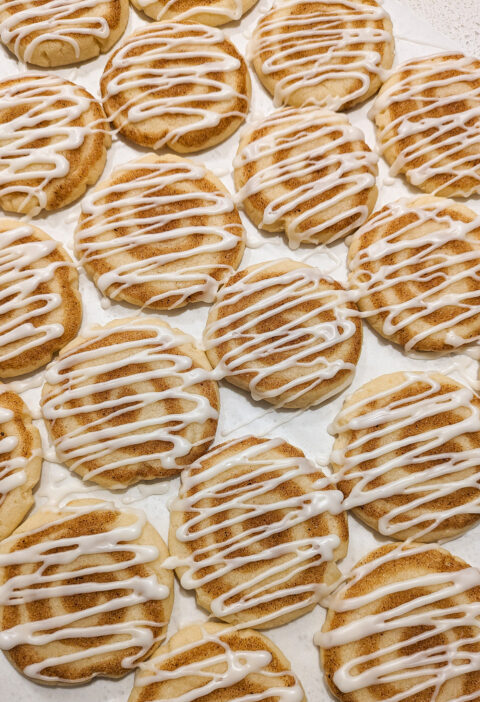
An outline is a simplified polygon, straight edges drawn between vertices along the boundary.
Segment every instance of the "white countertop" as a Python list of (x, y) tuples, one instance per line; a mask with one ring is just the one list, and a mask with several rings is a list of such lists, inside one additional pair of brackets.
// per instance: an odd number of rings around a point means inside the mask
[(448, 37), (457, 41), (465, 53), (480, 57), (480, 0), (400, 0), (420, 16), (426, 19), (434, 28)]

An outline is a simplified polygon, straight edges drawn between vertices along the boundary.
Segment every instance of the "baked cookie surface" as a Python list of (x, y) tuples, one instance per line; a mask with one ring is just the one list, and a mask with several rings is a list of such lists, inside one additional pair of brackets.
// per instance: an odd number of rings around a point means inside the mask
[(129, 0), (137, 10), (142, 11), (153, 20), (161, 21), (168, 20), (196, 22), (212, 26), (217, 26), (239, 19), (252, 7), (256, 4), (257, 0)]

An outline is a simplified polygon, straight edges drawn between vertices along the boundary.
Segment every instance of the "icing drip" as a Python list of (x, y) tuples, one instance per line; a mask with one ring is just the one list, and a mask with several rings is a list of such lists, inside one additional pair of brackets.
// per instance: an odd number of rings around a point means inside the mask
[[(356, 365), (339, 357), (329, 357), (331, 350), (353, 337), (358, 330), (352, 317), (358, 313), (349, 306), (349, 293), (324, 276), (317, 268), (303, 266), (275, 273), (275, 265), (282, 262), (267, 262), (246, 271), (234, 282), (228, 282), (220, 289), (213, 310), (218, 310), (219, 319), (208, 320), (204, 335), (204, 343), (207, 351), (228, 343), (227, 351), (219, 361), (215, 371), (218, 377), (247, 376), (249, 391), (254, 399), (267, 399), (275, 405), (283, 393), (289, 392), (288, 404), (316, 388), (325, 380), (333, 378), (343, 371), (347, 371), (343, 387), (350, 385)], [(295, 368), (303, 372), (290, 380), (289, 375), (274, 387), (260, 392), (256, 388), (263, 380)], [(258, 273), (269, 268), (273, 271), (263, 279), (258, 279)], [(246, 311), (242, 304), (246, 297), (250, 300)], [(332, 317), (331, 321), (320, 321), (319, 317)], [(342, 388), (336, 386), (331, 394), (336, 394)], [(282, 354), (282, 358), (276, 362), (275, 354)], [(315, 356), (315, 366), (310, 360)], [(325, 400), (329, 395), (323, 395), (321, 399)]]
[(36, 3), (32, 6), (28, 6), (27, 0), (7, 0), (1, 4), (5, 18), (0, 25), (0, 33), (1, 41), (7, 45), (12, 45), (12, 50), (18, 58), (22, 58), (22, 42), (29, 41), (22, 59), (30, 62), (37, 48), (45, 41), (59, 41), (66, 44), (74, 50), (75, 57), (80, 58), (80, 48), (76, 35), (95, 37), (101, 41), (107, 39), (110, 33), (109, 25), (105, 17), (86, 14), (80, 17), (75, 17), (79, 11), (88, 11), (105, 4), (105, 0), (77, 0), (73, 3), (69, 0), (47, 0), (40, 4)]
[[(150, 119), (169, 118), (169, 127), (165, 136), (155, 143), (153, 148), (158, 149), (168, 143), (174, 143), (191, 132), (217, 127), (224, 118), (243, 118), (248, 107), (249, 99), (247, 95), (237, 92), (230, 83), (242, 66), (240, 59), (222, 50), (221, 45), (227, 39), (222, 30), (200, 24), (188, 23), (163, 22), (153, 24), (129, 37), (112, 56), (102, 79), (102, 88), (107, 107), (109, 98), (124, 94), (128, 101), (112, 116), (117, 119), (121, 113), (123, 122), (135, 125)], [(244, 104), (244, 109), (226, 109), (221, 103), (235, 103), (239, 100)]]
[[(346, 235), (365, 222), (369, 213), (367, 200), (369, 190), (375, 186), (377, 156), (366, 148), (362, 132), (335, 114), (313, 107), (305, 107), (300, 109), (292, 108), (275, 112), (249, 126), (249, 130), (259, 132), (237, 154), (234, 161), (235, 170), (252, 164), (253, 172), (235, 198), (240, 204), (251, 196), (281, 188), (280, 193), (269, 202), (265, 208), (260, 228), (277, 225), (283, 221), (290, 247), (295, 250), (302, 243), (318, 243), (319, 239), (333, 241)], [(340, 223), (344, 223), (331, 237), (328, 231)], [(360, 142), (347, 151), (345, 146), (356, 142)], [(359, 205), (358, 198), (361, 193), (364, 202)], [(352, 206), (346, 207), (349, 199), (353, 199)]]
[(72, 265), (65, 261), (42, 261), (57, 249), (58, 243), (52, 239), (24, 242), (20, 240), (32, 236), (32, 228), (27, 225), (20, 225), (13, 229), (8, 229), (0, 232), (0, 364), (44, 343), (52, 339), (59, 338), (64, 334), (64, 328), (62, 324), (37, 319), (47, 315), (60, 307), (62, 300), (59, 293), (39, 293), (39, 286), (52, 280), (60, 267)]
[[(3, 503), (7, 494), (16, 488), (26, 483), (26, 471), (27, 459), (21, 456), (17, 457), (4, 458), (5, 454), (9, 454), (17, 448), (18, 444), (18, 437), (5, 435), (7, 433), (2, 429), (0, 432), (1, 437), (0, 442), (0, 508)], [(14, 418), (14, 413), (8, 409), (0, 407), (0, 426), (9, 422)]]
[[(211, 259), (238, 246), (243, 236), (243, 229), (240, 223), (221, 224), (221, 216), (234, 210), (233, 202), (226, 192), (201, 188), (201, 180), (209, 177), (204, 167), (185, 160), (152, 162), (141, 160), (129, 162), (120, 168), (127, 175), (112, 183), (108, 182), (90, 193), (82, 202), (83, 217), (76, 233), (76, 250), (83, 264), (105, 261), (114, 269), (99, 276), (96, 283), (102, 292), (115, 299), (132, 286), (146, 284), (165, 285), (167, 290), (149, 299), (145, 306), (153, 305), (167, 298), (174, 298), (169, 308), (183, 306), (194, 295), (196, 300), (212, 301), (220, 283), (234, 268)], [(118, 256), (129, 257), (128, 261), (115, 266)], [(195, 246), (188, 245), (188, 237), (195, 237)], [(113, 237), (108, 241), (104, 237), (113, 233)], [(146, 255), (142, 255), (142, 248), (148, 251)], [(207, 257), (203, 263), (197, 259)], [(177, 200), (172, 207), (172, 197)]]
[[(434, 194), (456, 194), (465, 196), (473, 192), (480, 192), (480, 61), (451, 52), (411, 60), (401, 65), (394, 74), (397, 80), (387, 85), (378, 96), (369, 114), (377, 125), (381, 152), (386, 154), (390, 149), (395, 156), (390, 168), (390, 175), (404, 173), (412, 184)], [(465, 179), (470, 179), (467, 184), (461, 183)]]
[[(464, 442), (477, 433), (477, 445), (480, 438), (480, 404), (471, 402), (476, 397), (474, 391), (451, 380), (450, 388), (443, 388), (436, 375), (422, 372), (403, 372), (398, 384), (367, 396), (362, 400), (344, 407), (331, 425), (330, 431), (338, 436), (355, 432), (346, 446), (334, 447), (330, 461), (340, 468), (331, 479), (336, 483), (346, 480), (358, 481), (345, 498), (344, 509), (350, 509), (398, 495), (407, 497), (378, 519), (378, 529), (383, 535), (392, 536), (415, 527), (421, 531), (414, 538), (424, 538), (450, 518), (463, 514), (480, 514), (480, 497), (479, 450)], [(453, 496), (442, 509), (428, 510), (430, 502)], [(476, 496), (463, 499), (453, 497), (456, 491), (476, 489)], [(426, 418), (435, 418), (435, 424), (425, 425)], [(405, 471), (406, 467), (415, 467), (413, 471)]]
[[(334, 673), (333, 682), (342, 693), (350, 694), (371, 686), (383, 685), (387, 693), (381, 698), (388, 702), (399, 702), (410, 699), (431, 689), (431, 700), (446, 699), (456, 702), (465, 702), (478, 699), (478, 688), (469, 695), (468, 675), (477, 673), (480, 668), (480, 651), (478, 647), (480, 604), (479, 598), (480, 572), (459, 560), (460, 568), (443, 572), (433, 571), (411, 577), (402, 578), (386, 583), (382, 575), (383, 568), (392, 581), (390, 568), (394, 562), (397, 571), (403, 570), (402, 559), (417, 558), (419, 563), (430, 558), (430, 553), (439, 550), (436, 546), (400, 544), (385, 553), (382, 549), (371, 561), (355, 567), (344, 584), (330, 598), (329, 605), (332, 613), (352, 613), (352, 618), (342, 626), (316, 634), (315, 643), (325, 649), (360, 642), (361, 654), (350, 653)], [(468, 692), (456, 696), (451, 687), (447, 697), (440, 696), (442, 687), (464, 675), (467, 684), (458, 683), (458, 690)], [(374, 585), (366, 594), (350, 594), (355, 585), (369, 576)], [(373, 637), (382, 635), (389, 637), (384, 648), (377, 649)], [(378, 569), (376, 583), (372, 572)]]
[[(163, 468), (170, 470), (179, 469), (178, 459), (188, 455), (193, 447), (184, 430), (194, 425), (217, 419), (218, 413), (205, 396), (191, 391), (191, 387), (209, 379), (211, 374), (202, 368), (195, 367), (190, 356), (184, 354), (178, 347), (192, 342), (191, 338), (164, 325), (156, 326), (147, 320), (131, 319), (112, 326), (91, 329), (84, 334), (81, 343), (51, 364), (46, 373), (48, 389), (42, 400), (43, 417), (53, 425), (66, 419), (64, 433), (53, 438), (58, 457), (88, 480), (104, 472), (129, 466), (141, 466), (143, 462), (161, 461)], [(141, 448), (149, 442), (164, 442), (168, 445), (158, 452), (144, 453)], [(214, 437), (207, 437), (200, 441), (208, 445)], [(115, 337), (124, 333), (128, 336), (116, 342)], [(100, 464), (92, 470), (87, 467), (93, 462)], [(118, 451), (115, 459), (110, 458), (111, 454)], [(179, 410), (178, 403), (185, 405)]]
[(7, 117), (5, 122), (2, 118), (0, 145), (0, 198), (21, 194), (26, 195), (22, 207), (33, 199), (39, 204), (31, 214), (36, 214), (47, 206), (47, 194), (45, 189), (53, 180), (66, 177), (71, 172), (68, 152), (78, 150), (93, 133), (107, 130), (104, 122), (83, 124), (92, 105), (93, 98), (77, 86), (54, 75), (29, 72), (22, 74), (20, 79), (10, 79), (0, 84), (0, 115), (4, 110)]
[[(335, 532), (320, 536), (311, 521), (327, 512), (333, 515), (341, 513), (343, 496), (340, 491), (327, 489), (329, 482), (313, 463), (302, 457), (283, 458), (278, 455), (268, 456), (268, 452), (285, 443), (279, 439), (272, 439), (247, 447), (238, 446), (236, 454), (217, 458), (217, 462), (202, 468), (200, 462), (182, 471), (179, 497), (173, 503), (171, 512), (180, 511), (185, 514), (185, 520), (175, 533), (177, 541), (192, 545), (192, 553), (186, 557), (170, 558), (169, 565), (186, 568), (179, 579), (185, 589), (195, 589), (229, 576), (239, 570), (240, 581), (213, 599), (208, 606), (215, 617), (224, 618), (275, 602), (274, 610), (248, 622), (249, 626), (265, 625), (270, 621), (308, 607), (318, 602), (328, 589), (328, 584), (320, 582), (314, 574), (319, 565), (336, 560), (334, 553), (340, 544), (339, 536)], [(241, 443), (245, 439), (235, 439), (208, 453), (208, 459)], [(310, 492), (304, 491), (294, 484), (304, 475), (308, 480)], [(277, 535), (278, 545), (268, 547), (262, 542)], [(304, 531), (299, 537), (285, 533), (296, 528)], [(249, 571), (244, 567), (255, 563), (259, 567)], [(262, 524), (249, 521), (264, 517)], [(282, 598), (291, 598), (292, 602), (282, 602)], [(294, 582), (303, 574), (302, 583)]]
[[(383, 8), (356, 0), (309, 0), (304, 4), (296, 0), (277, 0), (272, 11), (261, 19), (254, 32), (249, 48), (250, 59), (261, 61), (261, 71), (267, 78), (275, 80), (274, 102), (276, 106), (288, 103), (298, 90), (313, 93), (310, 102), (315, 101), (315, 92), (322, 87), (326, 93), (321, 103), (335, 110), (341, 109), (349, 103), (360, 100), (369, 94), (372, 76), (384, 77), (386, 73), (382, 68), (382, 45), (392, 43), (392, 36), (389, 30), (371, 24), (380, 23), (389, 17)], [(345, 95), (328, 95), (334, 81), (342, 82), (353, 81), (356, 86)]]
[[(168, 587), (160, 583), (154, 573), (147, 577), (139, 575), (136, 566), (154, 562), (160, 556), (156, 546), (137, 543), (147, 522), (144, 513), (130, 509), (119, 513), (130, 517), (130, 524), (119, 524), (100, 532), (79, 534), (75, 524), (84, 516), (113, 507), (107, 503), (88, 500), (63, 507), (57, 518), (45, 525), (13, 536), (3, 542), (8, 547), (11, 543), (15, 550), (0, 553), (0, 566), (4, 580), (0, 586), (0, 606), (5, 607), (18, 607), (55, 598), (66, 600), (66, 604), (58, 614), (17, 624), (0, 632), (0, 648), (7, 652), (20, 645), (42, 646), (67, 639), (93, 640), (93, 645), (77, 648), (72, 653), (65, 650), (57, 656), (26, 665), (23, 672), (34, 679), (51, 683), (63, 679), (43, 673), (50, 667), (77, 662), (91, 657), (134, 648), (139, 650), (124, 657), (121, 665), (126, 669), (135, 667), (156, 641), (157, 637), (152, 629), (165, 627), (165, 623), (147, 620), (128, 620), (128, 609), (148, 602), (168, 599), (170, 593)], [(75, 607), (75, 597), (105, 593), (88, 607), (80, 608)], [(55, 535), (49, 540), (47, 530), (58, 526), (65, 531), (72, 530), (72, 536)], [(23, 546), (29, 537), (34, 537), (33, 546)], [(100, 574), (111, 574), (107, 577), (87, 579)], [(102, 643), (95, 642), (95, 637), (103, 637)], [(100, 618), (100, 623), (92, 622), (93, 617)], [(103, 618), (111, 619), (110, 623), (101, 622)], [(127, 557), (117, 559), (109, 554)], [(115, 637), (109, 642), (105, 637)]]
[[(384, 315), (381, 324), (382, 333), (388, 337), (408, 329), (410, 337), (404, 345), (406, 350), (410, 351), (426, 340), (430, 343), (435, 335), (441, 337), (442, 346), (452, 350), (479, 340), (478, 325), (475, 321), (480, 311), (478, 300), (480, 293), (480, 216), (465, 222), (462, 216), (454, 218), (448, 210), (454, 203), (443, 199), (415, 203), (402, 199), (387, 206), (369, 219), (367, 223), (355, 233), (349, 261), (351, 285), (356, 289), (356, 295), (364, 318)], [(374, 295), (381, 304), (364, 309), (361, 301)], [(386, 232), (370, 244), (369, 235), (378, 227)], [(448, 317), (434, 314), (447, 307), (450, 311)]]
[[(243, 648), (233, 648), (228, 644), (229, 634), (235, 630), (229, 628), (216, 632), (200, 624), (201, 638), (179, 647), (175, 647), (167, 653), (159, 653), (140, 665), (141, 674), (136, 676), (135, 685), (142, 688), (157, 683), (164, 683), (177, 680), (181, 681), (193, 678), (202, 680), (201, 686), (196, 686), (174, 697), (167, 697), (172, 702), (193, 702), (209, 695), (222, 694), (222, 690), (228, 689), (244, 681), (248, 690), (248, 676), (255, 676), (257, 689), (260, 685), (266, 687), (265, 691), (235, 695), (235, 702), (260, 702), (264, 700), (280, 702), (303, 702), (304, 696), (300, 683), (292, 671), (278, 670), (271, 665), (273, 657), (269, 650), (249, 649), (247, 641)], [(188, 661), (172, 666), (172, 658), (180, 661), (182, 656)], [(284, 678), (287, 674), (292, 684), (286, 688)], [(203, 652), (206, 646), (211, 653), (205, 656)], [(198, 656), (201, 660), (194, 660)], [(268, 681), (272, 682), (267, 686)]]

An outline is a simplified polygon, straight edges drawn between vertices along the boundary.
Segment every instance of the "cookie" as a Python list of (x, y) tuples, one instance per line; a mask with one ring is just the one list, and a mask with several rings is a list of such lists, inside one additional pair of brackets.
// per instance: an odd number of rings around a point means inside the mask
[(37, 227), (11, 219), (0, 218), (0, 378), (8, 378), (36, 370), (50, 361), (53, 355), (76, 336), (82, 320), (82, 306), (78, 286), (78, 274), (71, 259), (62, 246)]
[(102, 293), (115, 300), (122, 300), (134, 305), (156, 309), (174, 309), (196, 301), (212, 302), (219, 286), (239, 265), (244, 249), (244, 229), (231, 197), (221, 182), (203, 166), (173, 155), (151, 155), (131, 161), (117, 168), (107, 180), (101, 182), (82, 202), (82, 214), (75, 235), (75, 249), (77, 257)]
[(171, 572), (162, 566), (168, 554), (165, 544), (140, 510), (118, 509), (111, 503), (90, 499), (72, 501), (58, 509), (44, 508), (36, 512), (0, 546), (0, 647), (17, 670), (37, 683), (71, 685), (86, 682), (97, 676), (122, 677), (149, 655), (164, 638), (173, 603), (173, 580)]
[(258, 77), (268, 92), (272, 95), (277, 106), (286, 104), (298, 107), (307, 104), (324, 105), (334, 110), (347, 109), (367, 99), (378, 91), (386, 71), (393, 64), (394, 46), (391, 21), (387, 13), (376, 0), (307, 0), (276, 0), (271, 10), (260, 18), (249, 45), (249, 54)]
[(102, 106), (83, 88), (54, 74), (42, 73), (24, 73), (0, 81), (0, 205), (5, 211), (31, 215), (35, 215), (44, 210), (56, 210), (65, 206), (82, 196), (88, 186), (97, 181), (105, 165), (106, 151), (110, 144), (108, 127)]
[(42, 412), (59, 459), (82, 477), (109, 488), (121, 488), (143, 480), (152, 480), (173, 475), (207, 451), (215, 435), (219, 405), (217, 385), (211, 378), (211, 370), (205, 355), (195, 344), (190, 336), (153, 317), (118, 319), (104, 326), (90, 329), (63, 350), (56, 362), (49, 367), (42, 393)]
[(21, 522), (34, 503), (32, 491), (40, 479), (42, 464), (42, 449), (40, 435), (34, 424), (25, 404), (17, 394), (8, 390), (3, 390), (0, 385), (0, 541), (8, 536)]
[(404, 371), (381, 376), (364, 384), (347, 398), (331, 429), (336, 436), (331, 459), (336, 483), (345, 496), (345, 508), (352, 509), (359, 519), (385, 536), (402, 540), (409, 538), (428, 542), (452, 539), (477, 523), (480, 517), (480, 400), (474, 392), (451, 378), (433, 371), (411, 372)]
[(325, 276), (316, 268), (288, 259), (284, 259), (253, 265), (234, 274), (220, 290), (209, 314), (204, 335), (204, 345), (208, 357), (218, 376), (223, 376), (231, 384), (249, 392), (254, 400), (264, 400), (278, 407), (293, 408), (309, 407), (325, 400), (341, 391), (351, 383), (361, 349), (362, 333), (358, 312), (346, 290), (337, 282)]
[(182, 472), (179, 496), (171, 508), (169, 546), (182, 587), (195, 590), (198, 604), (217, 617), (230, 623), (265, 628), (282, 625), (312, 610), (318, 602), (320, 595), (341, 576), (335, 563), (346, 555), (348, 543), (348, 528), (345, 514), (341, 512), (342, 494), (331, 486), (319, 468), (306, 459), (302, 451), (281, 440), (248, 437), (230, 441), (215, 447), (199, 461)]
[(62, 66), (90, 59), (108, 51), (124, 32), (129, 16), (129, 7), (128, 0), (78, 0), (74, 3), (68, 0), (6, 0), (0, 7), (0, 40), (20, 60), (43, 67), (51, 67)]
[(128, 139), (139, 145), (158, 150), (165, 145), (180, 153), (197, 151), (222, 142), (234, 132), (244, 120), (248, 110), (251, 91), (250, 79), (246, 63), (237, 50), (221, 30), (200, 24), (173, 22), (152, 23), (136, 31), (115, 50), (106, 64), (101, 80), (101, 90), (106, 111), (117, 130)]
[(154, 20), (179, 21), (187, 21), (201, 23), (211, 26), (222, 25), (231, 21), (240, 19), (258, 0), (200, 0), (145, 0), (130, 0), (132, 4), (138, 11), (142, 11), (150, 18)]
[(377, 212), (353, 235), (348, 252), (349, 283), (356, 296), (358, 306), (364, 318), (382, 337), (402, 346), (406, 351), (439, 352), (454, 351), (480, 339), (480, 219), (476, 213), (465, 206), (446, 199), (423, 196), (412, 200), (403, 199), (385, 206)]
[(234, 178), (238, 199), (255, 226), (270, 232), (284, 231), (289, 245), (294, 250), (302, 243), (317, 244), (334, 241), (349, 234), (363, 224), (374, 207), (378, 193), (376, 186), (377, 158), (365, 143), (362, 132), (350, 124), (345, 116), (317, 107), (279, 109), (251, 124), (243, 131), (234, 164)]
[(423, 191), (435, 195), (465, 197), (480, 193), (480, 61), (457, 52), (446, 52), (441, 54), (412, 59), (402, 64), (386, 81), (373, 106), (370, 114), (376, 125), (379, 145), (393, 175), (403, 174), (409, 183)]

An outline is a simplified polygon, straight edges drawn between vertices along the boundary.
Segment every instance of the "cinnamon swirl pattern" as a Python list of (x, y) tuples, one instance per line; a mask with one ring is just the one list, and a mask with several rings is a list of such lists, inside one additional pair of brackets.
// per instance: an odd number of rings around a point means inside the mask
[(8, 536), (18, 525), (23, 519), (33, 504), (32, 490), (39, 481), (42, 465), (40, 436), (23, 401), (16, 393), (6, 390), (0, 392), (0, 541)]
[(390, 166), (391, 175), (404, 174), (409, 183), (426, 192), (438, 195), (467, 197), (474, 193), (480, 193), (480, 61), (457, 52), (446, 52), (441, 54), (413, 59), (401, 65), (385, 83), (370, 112), (377, 128), (377, 135), (381, 150)]
[(78, 275), (70, 258), (62, 246), (38, 228), (12, 219), (0, 218), (0, 377), (7, 378), (36, 370), (51, 360), (53, 354), (74, 338), (80, 326), (82, 315), (81, 301), (78, 289)]
[(274, 699), (278, 702), (307, 702), (301, 684), (290, 668), (289, 662), (273, 642), (259, 632), (249, 629), (237, 631), (215, 623), (208, 622), (188, 626), (173, 635), (164, 647), (159, 649), (149, 661), (142, 663), (136, 675), (133, 689), (128, 702), (150, 702), (154, 700), (174, 700), (178, 702), (192, 702), (200, 699), (204, 702), (231, 702), (250, 699), (260, 702)]
[(175, 22), (159, 22), (143, 27), (132, 34), (112, 55), (106, 65), (101, 81), (101, 88), (105, 108), (114, 125), (123, 135), (137, 144), (155, 149), (166, 145), (178, 152), (192, 152), (220, 143), (233, 133), (243, 121), (248, 110), (251, 90), (249, 74), (245, 61), (221, 30), (200, 24)]
[(107, 180), (102, 182), (82, 201), (82, 215), (76, 233), (76, 254), (101, 291), (113, 299), (120, 299), (139, 306), (160, 309), (178, 308), (195, 301), (212, 301), (219, 286), (239, 265), (244, 249), (244, 229), (231, 197), (221, 182), (203, 166), (172, 155), (148, 155), (125, 164), (115, 170)]
[(218, 390), (205, 355), (195, 346), (191, 337), (154, 318), (133, 318), (114, 321), (104, 327), (94, 327), (63, 350), (56, 362), (48, 368), (42, 395), (42, 411), (59, 458), (82, 477), (110, 488), (120, 488), (142, 480), (152, 480), (174, 474), (206, 452), (215, 435), (219, 407)]
[(419, 541), (436, 541), (453, 538), (480, 520), (480, 400), (473, 390), (444, 375), (430, 371), (426, 372), (400, 372), (382, 376), (364, 385), (347, 398), (341, 411), (332, 424), (331, 430), (336, 436), (331, 459), (335, 482), (345, 495), (344, 508), (352, 510), (364, 522), (384, 535), (402, 540), (409, 538)]
[(156, 20), (166, 20), (187, 21), (214, 26), (222, 25), (234, 20), (238, 20), (255, 4), (257, 0), (130, 0), (132, 4), (137, 10), (142, 11), (150, 18)]
[(375, 204), (378, 192), (376, 187), (377, 157), (369, 149), (360, 130), (352, 126), (345, 116), (315, 107), (279, 109), (250, 125), (242, 135), (234, 164), (234, 180), (238, 191), (237, 199), (255, 225), (268, 231), (284, 230), (290, 247), (295, 250), (302, 243), (316, 244), (333, 241), (347, 235), (364, 223)]
[(257, 74), (264, 86), (274, 97), (275, 104), (299, 106), (310, 103), (324, 105), (334, 110), (346, 109), (367, 99), (378, 90), (385, 74), (393, 63), (394, 47), (391, 22), (385, 10), (374, 0), (310, 0), (303, 2), (296, 0), (277, 0), (270, 11), (262, 17), (254, 31), (249, 48), (250, 56)]
[(129, 10), (128, 0), (77, 0), (73, 3), (68, 0), (5, 0), (0, 7), (0, 39), (19, 59), (44, 67), (62, 66), (92, 58), (109, 50), (124, 31), (128, 20)]
[(345, 702), (421, 700), (441, 700), (445, 702), (469, 702), (477, 699), (480, 686), (480, 575), (478, 570), (439, 547), (415, 544), (387, 544), (372, 552), (358, 563), (345, 583), (332, 597), (323, 630), (316, 637), (316, 643), (321, 646), (322, 663), (328, 685), (335, 696)]
[(6, 211), (34, 215), (43, 210), (56, 210), (72, 202), (83, 194), (87, 186), (96, 182), (102, 171), (106, 160), (106, 150), (111, 143), (103, 107), (84, 88), (53, 74), (25, 73), (0, 81), (0, 206)]
[(425, 351), (451, 351), (480, 340), (480, 217), (467, 207), (445, 199), (424, 196), (413, 200), (403, 199), (387, 205), (369, 219), (366, 224), (353, 235), (348, 254), (349, 281), (356, 294), (357, 303), (362, 315), (378, 333), (408, 350)]
[(234, 274), (219, 291), (216, 301), (210, 310), (204, 335), (204, 345), (209, 359), (219, 377), (224, 377), (232, 384), (250, 392), (254, 400), (264, 400), (278, 407), (295, 408), (309, 407), (335, 395), (351, 383), (361, 349), (362, 337), (361, 325), (355, 305), (351, 302), (349, 293), (337, 282), (324, 276), (317, 268), (286, 259), (254, 265)]
[(163, 640), (173, 603), (172, 574), (162, 566), (168, 552), (162, 539), (146, 520), (143, 512), (116, 508), (110, 503), (86, 499), (71, 502), (56, 510), (43, 509), (35, 513), (8, 539), (0, 545), (0, 645), (10, 662), (26, 676), (38, 682), (65, 685), (88, 681), (97, 676), (122, 677), (151, 653), (155, 645)]
[(198, 603), (217, 617), (233, 624), (248, 624), (256, 628), (278, 626), (298, 617), (312, 609), (331, 584), (341, 577), (335, 562), (346, 555), (348, 540), (347, 520), (342, 511), (342, 493), (333, 489), (318, 467), (306, 459), (303, 452), (280, 439), (269, 440), (246, 437), (215, 446), (202, 460), (182, 471), (179, 497), (172, 505), (169, 547), (182, 587), (195, 590)]

